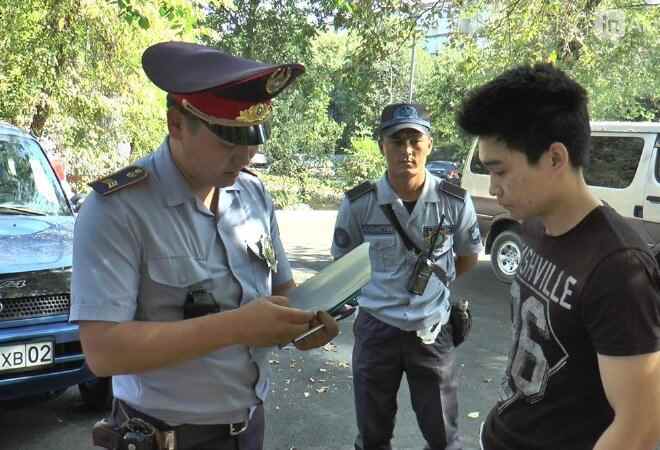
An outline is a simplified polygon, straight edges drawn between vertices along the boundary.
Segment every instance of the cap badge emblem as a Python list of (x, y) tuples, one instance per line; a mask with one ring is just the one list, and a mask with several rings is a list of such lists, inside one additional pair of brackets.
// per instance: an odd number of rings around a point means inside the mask
[(269, 95), (273, 95), (281, 90), (288, 82), (292, 76), (292, 72), (290, 67), (284, 67), (278, 69), (271, 74), (268, 78), (265, 85), (265, 90)]
[(258, 103), (245, 110), (242, 110), (236, 120), (240, 122), (251, 124), (257, 124), (263, 122), (269, 118), (272, 112), (272, 106), (268, 103)]
[(416, 109), (414, 107), (406, 105), (407, 106), (402, 106), (398, 108), (395, 110), (393, 115), (395, 119), (401, 119), (416, 118), (418, 117)]
[(278, 263), (271, 239), (265, 235), (261, 235), (259, 243), (258, 242), (260, 254), (261, 259), (265, 261), (267, 266), (273, 273), (277, 273), (277, 265)]

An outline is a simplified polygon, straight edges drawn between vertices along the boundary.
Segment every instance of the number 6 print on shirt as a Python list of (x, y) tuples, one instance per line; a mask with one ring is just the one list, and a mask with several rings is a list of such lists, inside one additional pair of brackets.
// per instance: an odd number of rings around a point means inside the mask
[(520, 305), (520, 288), (516, 281), (512, 285), (513, 319), (514, 343), (511, 354), (510, 362), (502, 388), (502, 402), (499, 407), (500, 412), (516, 400), (522, 398), (529, 403), (535, 403), (543, 399), (549, 379), (567, 362), (568, 354), (554, 334), (549, 316), (549, 301), (540, 300), (532, 294)]

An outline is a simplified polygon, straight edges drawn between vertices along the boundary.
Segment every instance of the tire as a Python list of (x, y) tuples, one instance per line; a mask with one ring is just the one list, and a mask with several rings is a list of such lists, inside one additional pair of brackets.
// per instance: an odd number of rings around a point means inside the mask
[(498, 234), (493, 242), (491, 249), (491, 263), (495, 276), (501, 281), (508, 284), (512, 283), (521, 260), (522, 252), (522, 242), (517, 232), (510, 230), (505, 230)]
[(96, 378), (78, 385), (79, 391), (83, 402), (88, 408), (99, 411), (105, 411), (111, 409), (113, 395), (111, 377), (102, 377), (100, 378)]

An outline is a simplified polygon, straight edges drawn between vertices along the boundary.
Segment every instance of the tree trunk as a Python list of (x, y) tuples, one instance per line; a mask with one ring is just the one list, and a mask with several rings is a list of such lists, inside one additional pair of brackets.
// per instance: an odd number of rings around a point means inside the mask
[(30, 127), (30, 131), (37, 137), (41, 137), (47, 120), (49, 116), (50, 111), (50, 107), (47, 102), (47, 98), (41, 101), (36, 107), (36, 112), (34, 113)]
[(250, 0), (249, 13), (246, 24), (247, 31), (246, 34), (246, 47), (243, 55), (238, 55), (250, 59), (254, 59), (254, 40), (256, 25), (258, 19), (257, 15), (257, 11), (261, 0)]
[[(56, 0), (52, 2), (50, 18), (47, 28), (49, 35), (45, 38), (56, 40), (58, 42), (55, 49), (57, 64), (54, 71), (55, 73), (53, 83), (59, 79), (69, 61), (66, 54), (65, 45), (66, 40), (62, 39), (61, 35), (65, 34), (70, 30), (72, 18), (70, 10), (64, 5), (62, 0)], [(33, 115), (30, 127), (30, 131), (37, 136), (41, 136), (45, 127), (51, 111), (50, 105), (48, 103), (53, 91), (48, 87), (42, 88), (42, 100), (36, 106), (36, 110)], [(60, 12), (64, 13), (62, 30), (59, 30), (59, 20), (61, 16)], [(73, 2), (75, 7), (80, 8), (79, 2)]]

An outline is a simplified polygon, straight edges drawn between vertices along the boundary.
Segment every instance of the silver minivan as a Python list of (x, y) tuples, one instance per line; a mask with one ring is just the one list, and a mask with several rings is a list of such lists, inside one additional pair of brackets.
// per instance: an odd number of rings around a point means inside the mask
[[(589, 163), (584, 170), (585, 179), (595, 194), (629, 220), (630, 224), (635, 228), (657, 256), (660, 250), (660, 135), (660, 122), (603, 122), (591, 122), (592, 144)], [(469, 192), (473, 199), (486, 249), (486, 253), (490, 255), (492, 267), (497, 278), (505, 282), (512, 281), (521, 258), (521, 244), (519, 236), (519, 225), (489, 192), (489, 174), (479, 160), (476, 139), (464, 163), (461, 186)]]

